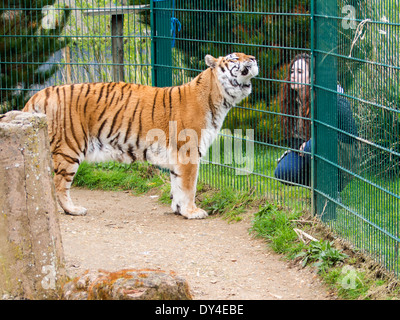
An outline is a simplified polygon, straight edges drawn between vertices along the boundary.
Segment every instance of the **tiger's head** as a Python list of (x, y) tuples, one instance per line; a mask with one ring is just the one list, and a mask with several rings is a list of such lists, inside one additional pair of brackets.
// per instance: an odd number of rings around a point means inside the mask
[(243, 54), (245, 53), (233, 53), (223, 57), (215, 58), (210, 55), (206, 55), (205, 60), (206, 64), (211, 68), (217, 77), (223, 89), (223, 94), (228, 101), (233, 105), (237, 104), (251, 93), (251, 84), (250, 80), (254, 77), (257, 76), (259, 71), (257, 62), (254, 56)]

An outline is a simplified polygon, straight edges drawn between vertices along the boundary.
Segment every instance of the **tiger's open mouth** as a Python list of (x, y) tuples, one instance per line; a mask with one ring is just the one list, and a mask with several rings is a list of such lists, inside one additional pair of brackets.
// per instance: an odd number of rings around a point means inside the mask
[(251, 77), (254, 77), (258, 75), (258, 66), (256, 60), (252, 60), (250, 63), (246, 64), (241, 72), (241, 73), (243, 76), (247, 76), (249, 73)]

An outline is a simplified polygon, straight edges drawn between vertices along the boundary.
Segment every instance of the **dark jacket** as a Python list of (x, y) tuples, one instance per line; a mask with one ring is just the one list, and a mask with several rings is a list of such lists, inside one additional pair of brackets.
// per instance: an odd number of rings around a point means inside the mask
[[(337, 99), (337, 108), (338, 112), (337, 127), (341, 130), (354, 136), (358, 136), (358, 131), (356, 123), (351, 109), (350, 104), (346, 98), (338, 94)], [(288, 145), (294, 149), (298, 149), (306, 140), (299, 138), (300, 134), (295, 133), (294, 136), (288, 139)], [(345, 143), (350, 144), (354, 143), (355, 139), (347, 134), (338, 131), (338, 141)]]
[[(338, 107), (338, 128), (354, 136), (358, 136), (358, 132), (355, 120), (354, 119), (350, 105), (347, 99), (339, 95), (337, 99)], [(339, 141), (345, 143), (353, 143), (355, 139), (343, 133), (339, 132), (338, 137)]]

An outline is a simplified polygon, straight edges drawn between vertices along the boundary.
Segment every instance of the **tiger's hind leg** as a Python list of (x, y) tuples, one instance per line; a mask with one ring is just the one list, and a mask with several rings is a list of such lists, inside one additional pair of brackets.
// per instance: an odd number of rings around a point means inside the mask
[(195, 198), (199, 165), (200, 164), (189, 164), (182, 165), (182, 164), (176, 166), (171, 172), (171, 193), (172, 203), (171, 207), (174, 212), (180, 214), (185, 217), (189, 219), (200, 219), (204, 218), (208, 216), (207, 212), (200, 208), (197, 208), (195, 204)]
[(63, 210), (68, 214), (73, 215), (79, 216), (87, 214), (87, 209), (83, 207), (79, 206), (75, 206), (70, 196), (70, 188), (74, 177), (78, 169), (79, 164), (71, 159), (60, 155), (53, 155), (53, 161), (55, 170), (54, 182), (58, 201)]

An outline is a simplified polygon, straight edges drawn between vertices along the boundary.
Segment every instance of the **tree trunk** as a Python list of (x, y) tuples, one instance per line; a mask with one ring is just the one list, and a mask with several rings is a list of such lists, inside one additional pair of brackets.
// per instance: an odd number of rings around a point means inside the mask
[(65, 276), (64, 259), (58, 216), (58, 211), (52, 175), (53, 167), (50, 154), (46, 119), (45, 115), (25, 113), (13, 111), (0, 116), (0, 298), (45, 299), (52, 299), (57, 298), (60, 292), (61, 282)]

